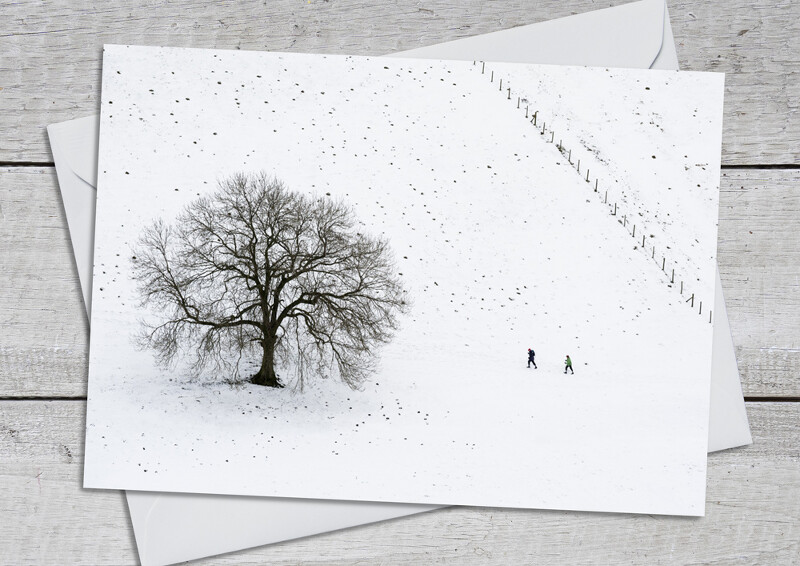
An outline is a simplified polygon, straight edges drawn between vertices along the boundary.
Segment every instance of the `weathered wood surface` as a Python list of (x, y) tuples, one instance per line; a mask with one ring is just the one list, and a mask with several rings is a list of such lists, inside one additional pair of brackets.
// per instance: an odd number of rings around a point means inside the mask
[[(44, 125), (94, 113), (98, 104), (101, 44), (119, 43), (378, 55), (625, 3), (629, 0), (546, 0), (533, 3), (429, 0), (367, 3), (360, 0), (273, 0), (150, 2), (114, 0), (90, 6), (69, 0), (0, 2), (0, 399), (0, 428), (0, 564), (135, 564), (138, 560), (122, 493), (81, 490), (85, 402), (22, 400), (27, 397), (85, 397), (88, 330), (54, 169), (29, 165), (51, 161)], [(200, 561), (204, 564), (505, 563), (587, 564), (606, 563), (697, 563), (800, 564), (800, 402), (747, 403), (755, 442), (751, 447), (710, 455), (706, 517), (702, 519), (456, 508)], [(727, 169), (723, 174), (720, 212), (719, 261), (745, 396), (800, 398), (800, 117), (800, 2), (668, 1), (681, 68), (727, 72), (723, 156), (724, 165), (793, 165), (791, 169)]]
[(718, 260), (734, 343), (745, 395), (756, 396), (800, 396), (800, 264), (800, 169), (790, 170), (725, 170), (721, 180), (718, 247)]
[[(753, 446), (710, 455), (706, 515), (703, 519), (494, 509), (454, 508), (257, 549), (202, 561), (198, 564), (428, 564), (445, 562), (464, 564), (624, 564), (635, 563), (662, 564), (797, 564), (800, 554), (800, 403), (750, 403), (748, 407), (754, 436)], [(0, 562), (43, 564), (136, 564), (136, 553), (123, 496), (118, 492), (81, 489), (85, 402), (7, 401), (0, 404)]]
[[(53, 168), (24, 167), (0, 169), (0, 309), (0, 396), (85, 396), (86, 389), (88, 330), (67, 227)], [(800, 170), (743, 170), (725, 170), (722, 180), (719, 239), (719, 262), (745, 394), (753, 396), (800, 396), (800, 282), (800, 250), (795, 229), (800, 215)]]
[[(444, 0), (373, 2), (354, 0), (294, 0), (219, 2), (214, 0), (173, 2), (142, 2), (138, 0), (115, 0), (93, 5), (67, 0), (3, 3), (0, 24), (0, 162), (47, 162), (51, 161), (43, 125), (95, 113), (98, 106), (101, 49), (104, 43), (118, 43), (263, 50), (377, 55), (504, 29), (623, 3), (629, 0), (552, 0), (533, 2), (449, 2)], [(800, 164), (800, 118), (797, 111), (800, 106), (800, 3), (692, 0), (668, 2), (681, 65), (686, 70), (727, 72), (723, 164)]]
[(88, 357), (88, 323), (84, 308), (67, 225), (54, 168), (0, 168), (0, 337), (0, 396), (66, 396), (85, 395)]

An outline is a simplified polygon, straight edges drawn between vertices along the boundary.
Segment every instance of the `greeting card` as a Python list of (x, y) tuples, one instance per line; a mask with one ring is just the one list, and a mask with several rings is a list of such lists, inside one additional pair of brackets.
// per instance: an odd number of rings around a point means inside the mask
[(339, 499), (701, 515), (704, 498), (723, 80), (718, 74), (157, 48), (107, 46), (104, 53), (85, 479), (86, 487)]

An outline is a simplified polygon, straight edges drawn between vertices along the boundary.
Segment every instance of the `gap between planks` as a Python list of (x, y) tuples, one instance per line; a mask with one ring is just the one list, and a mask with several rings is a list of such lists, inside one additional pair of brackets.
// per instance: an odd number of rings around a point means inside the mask
[[(83, 401), (87, 401), (87, 396), (17, 396), (9, 395), (11, 396), (0, 396), (0, 402), (9, 401)], [(800, 397), (794, 396), (745, 396), (743, 400), (747, 403), (800, 403)]]

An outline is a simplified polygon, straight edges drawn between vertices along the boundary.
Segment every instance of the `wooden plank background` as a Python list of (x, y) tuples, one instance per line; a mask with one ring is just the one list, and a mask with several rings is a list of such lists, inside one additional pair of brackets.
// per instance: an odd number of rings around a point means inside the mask
[[(533, 562), (566, 564), (649, 563), (790, 564), (800, 556), (800, 480), (800, 403), (750, 403), (749, 410), (754, 438), (753, 446), (710, 455), (706, 517), (695, 519), (654, 516), (474, 508), (453, 508), (250, 550), (204, 561), (200, 564), (426, 564), (444, 562), (472, 564), (524, 564)], [(13, 528), (3, 527), (4, 556), (23, 557), (33, 563), (136, 564), (136, 554), (123, 497), (119, 492), (81, 489), (83, 449), (84, 402), (6, 401), (0, 403), (0, 478), (6, 489), (0, 491), (0, 507), (17, 521)]]
[[(63, 564), (136, 564), (136, 551), (122, 494), (81, 489), (88, 330), (67, 228), (45, 132), (45, 125), (97, 112), (102, 43), (119, 43), (377, 55), (625, 3), (582, 0), (510, 2), (400, 0), (389, 3), (342, 0), (152, 1), (114, 0), (90, 6), (68, 0), (0, 2), (0, 563)], [(719, 263), (755, 444), (710, 456), (706, 518), (699, 519), (491, 509), (455, 508), (200, 561), (207, 564), (504, 563), (699, 563), (800, 564), (800, 229), (800, 2), (669, 1), (668, 5), (682, 69), (727, 72), (719, 242)]]

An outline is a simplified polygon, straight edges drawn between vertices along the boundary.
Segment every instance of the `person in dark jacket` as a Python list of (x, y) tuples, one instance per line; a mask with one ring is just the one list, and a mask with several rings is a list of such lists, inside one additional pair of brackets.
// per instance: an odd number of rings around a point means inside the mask
[(538, 369), (535, 362), (535, 354), (534, 350), (529, 348), (528, 351), (528, 366), (526, 367), (530, 368), (531, 364), (535, 367), (533, 368)]
[(568, 369), (572, 374), (574, 374), (574, 371), (572, 367), (572, 363), (571, 359), (569, 355), (566, 355), (565, 364), (565, 368), (564, 373), (566, 374)]

